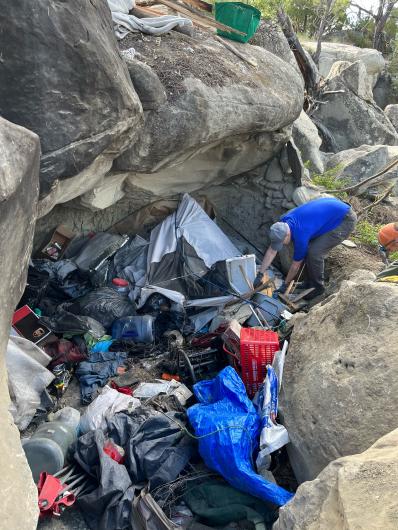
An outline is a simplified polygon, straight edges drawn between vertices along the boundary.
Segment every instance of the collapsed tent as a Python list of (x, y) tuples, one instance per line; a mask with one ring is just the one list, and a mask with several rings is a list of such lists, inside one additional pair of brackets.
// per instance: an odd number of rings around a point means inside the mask
[[(216, 280), (199, 282), (208, 274), (210, 269), (218, 263), (242, 255), (217, 225), (210, 218), (194, 199), (185, 193), (176, 211), (151, 231), (147, 257), (147, 285), (179, 292), (189, 297), (201, 297), (209, 295), (209, 286), (217, 287)], [(225, 282), (225, 274), (221, 274)]]

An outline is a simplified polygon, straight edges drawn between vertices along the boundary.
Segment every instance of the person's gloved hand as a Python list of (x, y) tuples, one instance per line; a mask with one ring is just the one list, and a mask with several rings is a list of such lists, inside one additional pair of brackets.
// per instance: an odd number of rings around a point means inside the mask
[(287, 285), (284, 281), (279, 288), (274, 290), (272, 294), (272, 297), (276, 299), (278, 298), (278, 294), (284, 294), (286, 291), (288, 286)]
[(253, 285), (254, 289), (258, 288), (259, 287), (264, 283), (263, 281), (264, 273), (263, 273), (259, 271), (256, 276), (255, 281), (254, 279)]

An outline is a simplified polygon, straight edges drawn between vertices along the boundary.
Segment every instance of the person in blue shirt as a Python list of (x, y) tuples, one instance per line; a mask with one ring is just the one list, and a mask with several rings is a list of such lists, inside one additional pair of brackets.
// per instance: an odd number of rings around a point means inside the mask
[(282, 247), (292, 241), (294, 245), (294, 253), (293, 260), (284, 283), (277, 291), (283, 293), (296, 276), (304, 261), (306, 266), (308, 288), (314, 287), (314, 291), (305, 298), (311, 299), (322, 294), (324, 290), (324, 260), (328, 252), (347, 238), (354, 229), (357, 222), (357, 217), (350, 205), (335, 198), (319, 198), (302, 205), (290, 211), (281, 217), (279, 222), (274, 223), (270, 229), (270, 245), (266, 253), (254, 283), (255, 288), (263, 283), (263, 276)]

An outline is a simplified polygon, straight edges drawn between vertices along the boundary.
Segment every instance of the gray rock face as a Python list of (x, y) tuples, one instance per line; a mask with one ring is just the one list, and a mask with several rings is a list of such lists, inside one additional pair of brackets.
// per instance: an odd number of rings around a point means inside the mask
[(391, 105), (387, 105), (384, 111), (386, 115), (393, 125), (396, 130), (398, 130), (398, 104), (389, 104)]
[[(254, 68), (213, 39), (199, 42), (177, 33), (162, 37), (161, 45), (156, 49), (145, 41), (134, 41), (140, 53), (163, 81), (168, 97), (168, 102), (154, 111), (146, 113), (144, 126), (140, 134), (140, 142), (132, 145), (114, 164), (114, 171), (128, 173), (130, 185), (152, 189), (163, 189), (171, 193), (188, 184), (187, 192), (191, 183), (220, 183), (228, 178), (252, 169), (270, 159), (291, 134), (288, 128), (300, 112), (303, 100), (303, 82), (300, 74), (288, 63), (262, 48), (234, 43), (241, 52), (257, 61), (258, 67)], [(173, 58), (172, 73), (167, 61)], [(181, 77), (176, 76), (176, 68), (180, 71)]]
[[(9, 335), (11, 316), (24, 288), (27, 265), (31, 250), (35, 223), (39, 181), (38, 181), (40, 146), (38, 137), (29, 131), (0, 118), (0, 263), (0, 283), (1, 301), (0, 324), (0, 354), (4, 355)], [(0, 486), (3, 496), (0, 508), (1, 527), (22, 530), (35, 530), (38, 515), (37, 492), (20, 443), (19, 433), (13, 422), (8, 409), (10, 402), (5, 364), (2, 359), (0, 370)]]
[(362, 528), (369, 530), (393, 530), (397, 529), (396, 494), (398, 483), (398, 428), (384, 436), (363, 453), (338, 459), (327, 466), (315, 480), (303, 484), (299, 487), (293, 500), (279, 510), (279, 520), (273, 525), (273, 530), (324, 530), (335, 529), (356, 530)]
[(394, 397), (398, 391), (398, 291), (395, 285), (373, 281), (376, 276), (366, 271), (358, 271), (347, 281), (343, 282), (337, 294), (313, 308), (309, 314), (298, 319), (295, 325), (285, 366), (280, 407), (284, 424), (288, 430), (291, 442), (288, 449), (293, 468), (299, 482), (314, 479), (329, 463), (337, 458), (363, 451), (398, 424), (398, 411)]
[[(327, 80), (327, 86), (322, 100), (326, 103), (320, 105), (313, 115), (315, 119), (327, 128), (333, 137), (338, 151), (360, 146), (365, 144), (370, 145), (384, 144), (389, 145), (396, 145), (398, 141), (398, 134), (389, 120), (383, 112), (369, 97), (371, 97), (361, 63), (347, 64), (341, 66), (341, 62), (331, 72)], [(327, 93), (327, 92), (339, 91), (336, 93)]]
[[(319, 62), (319, 68), (320, 72), (324, 77), (328, 76), (333, 64), (337, 61), (347, 61), (351, 63), (358, 61), (364, 62), (367, 73), (371, 81), (372, 86), (375, 86), (377, 80), (379, 75), (385, 68), (385, 61), (381, 53), (375, 49), (365, 48), (360, 48), (350, 45), (338, 43), (327, 42), (323, 42)], [(316, 49), (316, 42), (303, 42), (303, 47), (313, 54)]]
[(142, 109), (129, 77), (127, 69), (119, 54), (113, 31), (109, 9), (105, 0), (93, 0), (89, 2), (48, 0), (6, 2), (0, 12), (0, 26), (7, 29), (0, 34), (0, 46), (2, 53), (0, 64), (0, 115), (35, 132), (40, 136), (42, 148), (41, 173), (41, 187), (45, 195), (56, 179), (74, 176), (84, 170), (104, 152), (123, 148), (119, 138), (124, 136), (131, 143), (134, 138), (134, 131), (141, 119)]
[(292, 132), (295, 143), (299, 149), (304, 162), (309, 162), (311, 169), (318, 173), (324, 173), (324, 165), (320, 148), (322, 141), (318, 134), (318, 130), (316, 126), (305, 112), (302, 111), (298, 119), (294, 122)]
[(153, 70), (146, 64), (138, 60), (125, 57), (124, 58), (127, 65), (131, 80), (143, 107), (144, 110), (154, 110), (158, 108), (167, 101), (167, 98), (165, 90), (159, 78)]
[[(327, 169), (338, 168), (336, 172), (336, 178), (345, 180), (349, 183), (355, 184), (363, 181), (379, 172), (385, 166), (398, 157), (398, 146), (375, 145), (375, 146), (364, 145), (360, 147), (339, 152), (327, 158)], [(374, 195), (380, 193), (380, 188), (376, 187), (375, 184), (389, 184), (398, 181), (398, 166), (395, 166), (375, 180), (369, 188), (367, 193)], [(367, 189), (364, 184), (364, 188), (360, 188), (358, 191), (362, 192)], [(398, 194), (398, 183), (395, 189), (394, 194)]]

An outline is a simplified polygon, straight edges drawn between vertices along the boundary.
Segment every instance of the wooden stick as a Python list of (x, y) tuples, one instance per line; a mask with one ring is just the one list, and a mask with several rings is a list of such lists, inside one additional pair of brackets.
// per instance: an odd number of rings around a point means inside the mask
[(203, 1), (204, 0), (182, 0), (183, 2), (192, 6), (198, 9), (200, 9), (211, 13), (213, 10), (213, 5)]
[(254, 67), (257, 67), (258, 65), (257, 61), (253, 58), (249, 57), (242, 53), (231, 44), (220, 37), (216, 35), (215, 39), (222, 43), (228, 50), (235, 54), (235, 55), (249, 64)]
[(302, 299), (310, 293), (316, 289), (313, 287), (308, 289), (307, 289), (302, 292), (296, 296), (293, 300), (290, 301), (294, 304), (295, 304), (300, 300)]
[(239, 268), (245, 281), (247, 285), (250, 290), (253, 290), (253, 285), (251, 281), (249, 279), (242, 265), (239, 265)]

